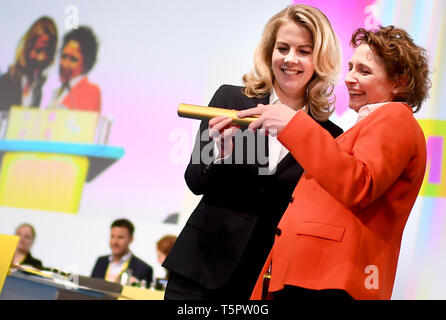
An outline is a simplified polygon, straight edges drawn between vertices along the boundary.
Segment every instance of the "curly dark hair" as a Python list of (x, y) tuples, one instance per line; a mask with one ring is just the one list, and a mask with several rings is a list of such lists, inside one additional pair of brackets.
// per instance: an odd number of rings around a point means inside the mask
[(431, 86), (429, 75), (428, 57), (425, 49), (416, 45), (408, 33), (402, 29), (392, 25), (385, 27), (380, 26), (376, 31), (372, 30), (368, 31), (362, 28), (357, 29), (353, 34), (351, 40), (351, 44), (353, 48), (357, 48), (360, 44), (367, 44), (374, 53), (381, 58), (388, 76), (392, 79), (401, 79), (405, 88), (397, 93), (394, 97), (395, 101), (400, 101), (405, 102), (412, 107), (413, 112), (419, 111), (423, 102), (428, 96), (428, 92)]
[(77, 29), (74, 29), (65, 35), (63, 39), (62, 50), (66, 46), (68, 42), (72, 40), (77, 41), (80, 45), (81, 52), (84, 60), (82, 73), (85, 74), (89, 72), (93, 67), (96, 61), (98, 49), (99, 44), (91, 28), (85, 26), (81, 26)]

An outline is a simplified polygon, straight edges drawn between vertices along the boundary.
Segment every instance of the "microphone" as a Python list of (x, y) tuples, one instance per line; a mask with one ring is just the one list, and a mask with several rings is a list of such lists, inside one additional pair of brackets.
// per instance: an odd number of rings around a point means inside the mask
[(181, 103), (178, 107), (178, 111), (177, 109), (178, 116), (188, 118), (195, 119), (206, 120), (222, 115), (226, 116), (232, 119), (232, 123), (243, 126), (248, 126), (251, 122), (255, 121), (258, 117), (254, 117), (238, 118), (236, 114), (239, 111), (215, 107), (210, 107), (185, 104)]

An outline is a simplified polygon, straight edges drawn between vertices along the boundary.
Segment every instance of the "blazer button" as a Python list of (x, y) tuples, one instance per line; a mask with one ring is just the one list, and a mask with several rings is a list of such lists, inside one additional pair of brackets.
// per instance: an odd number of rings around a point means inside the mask
[(289, 202), (292, 203), (293, 203), (294, 199), (294, 196), (292, 195), (291, 194)]
[(279, 236), (280, 236), (282, 232), (280, 228), (276, 228), (276, 235)]

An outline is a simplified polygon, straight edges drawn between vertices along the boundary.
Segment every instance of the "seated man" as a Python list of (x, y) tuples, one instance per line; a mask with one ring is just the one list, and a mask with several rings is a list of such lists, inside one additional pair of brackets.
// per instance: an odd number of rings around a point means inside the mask
[(111, 228), (110, 247), (112, 251), (111, 255), (99, 257), (93, 269), (91, 277), (96, 278), (102, 278), (108, 281), (120, 283), (122, 275), (126, 272), (130, 275), (130, 284), (138, 282), (145, 281), (148, 288), (152, 282), (153, 272), (153, 268), (140, 259), (133, 255), (129, 248), (129, 246), (133, 240), (134, 226), (128, 219), (118, 219), (112, 223)]

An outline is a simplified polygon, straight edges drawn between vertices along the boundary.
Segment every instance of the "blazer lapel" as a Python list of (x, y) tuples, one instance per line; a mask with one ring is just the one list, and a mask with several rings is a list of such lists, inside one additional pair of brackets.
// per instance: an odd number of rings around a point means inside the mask
[[(288, 152), (286, 156), (278, 163), (276, 170), (276, 174), (279, 174), (286, 169), (295, 163), (297, 163), (296, 161), (290, 152)], [(308, 114), (314, 119), (311, 114), (310, 111)]]
[(128, 265), (127, 269), (129, 269), (133, 271), (134, 271), (134, 266), (135, 260), (133, 254), (132, 254), (129, 261), (129, 265)]
[[(256, 156), (256, 163), (257, 163), (259, 167), (264, 167), (268, 168), (269, 164), (269, 145), (268, 140), (269, 140), (267, 136), (259, 137), (260, 133), (256, 133), (256, 146), (255, 150), (257, 150), (257, 154), (258, 152), (262, 153), (262, 150), (258, 150), (259, 144), (258, 139), (263, 139), (264, 144), (263, 145), (263, 150), (265, 150), (264, 155), (261, 155), (267, 158), (268, 160), (265, 164), (261, 163), (258, 158), (258, 154)], [(270, 95), (269, 93), (268, 95), (264, 97), (259, 99), (259, 102), (255, 105), (256, 107), (258, 103), (259, 104), (269, 105)]]
[(296, 163), (296, 161), (290, 152), (288, 152), (286, 156), (278, 163), (276, 170), (276, 174), (278, 174), (289, 167), (290, 166), (294, 163)]

